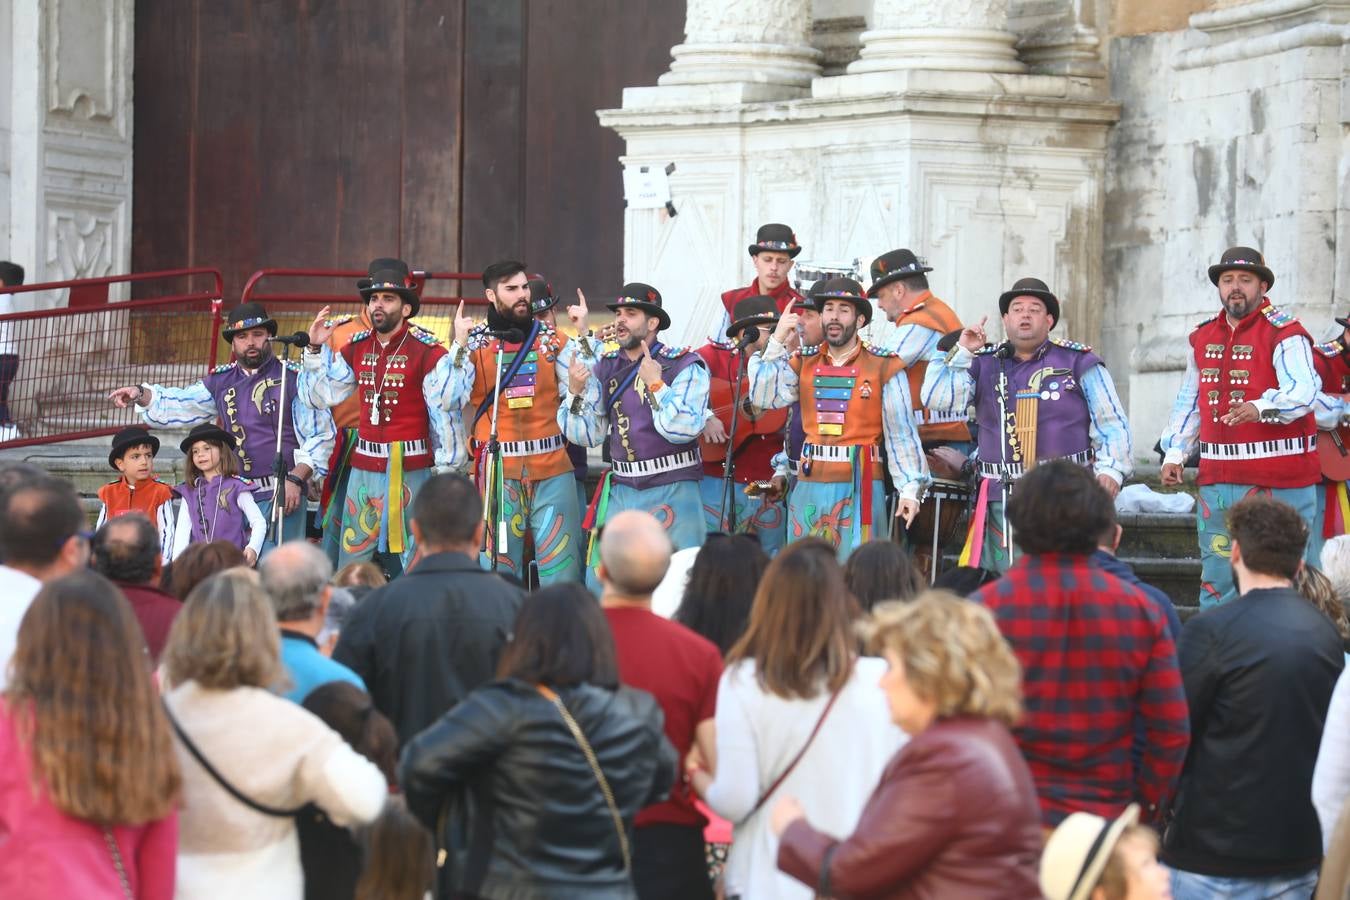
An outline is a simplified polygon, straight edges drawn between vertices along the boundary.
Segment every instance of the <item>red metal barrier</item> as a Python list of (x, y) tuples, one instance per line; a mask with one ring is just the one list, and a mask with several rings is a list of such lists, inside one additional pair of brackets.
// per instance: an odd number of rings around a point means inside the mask
[[(307, 330), (319, 308), (325, 305), (331, 306), (333, 316), (360, 314), (364, 306), (355, 285), (357, 280), (368, 275), (365, 270), (333, 270), (286, 268), (264, 268), (253, 273), (244, 285), (240, 302), (259, 301), (278, 322), (279, 334)], [(481, 294), (481, 275), (477, 273), (446, 273), (413, 271), (412, 276), (420, 293), (429, 281), (472, 282), (475, 294), (466, 294), (462, 286), (453, 293), (438, 295), (421, 294), (421, 308), (415, 321), (448, 344), (451, 337), (455, 308), (462, 299), (466, 305), (466, 312), (477, 317), (484, 315), (487, 301)], [(264, 281), (305, 281), (308, 286), (284, 291), (263, 291), (259, 285)], [(225, 347), (224, 358), (228, 358), (229, 350), (222, 340), (220, 346)]]
[[(220, 330), (223, 285), (220, 271), (208, 268), (189, 268), (8, 287), (2, 292), (16, 295), (69, 290), (69, 306), (0, 315), (0, 447), (14, 447), (110, 435), (137, 420), (133, 408), (118, 410), (107, 401), (108, 392), (118, 386), (143, 382), (186, 383), (202, 376), (216, 361), (214, 337)], [(160, 291), (153, 298), (109, 303), (109, 288), (119, 283)]]

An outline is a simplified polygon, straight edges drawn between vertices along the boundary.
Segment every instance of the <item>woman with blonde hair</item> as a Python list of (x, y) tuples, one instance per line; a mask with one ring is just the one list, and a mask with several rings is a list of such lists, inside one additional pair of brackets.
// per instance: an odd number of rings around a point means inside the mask
[(368, 823), (380, 813), (387, 791), (384, 774), (312, 713), (268, 691), (282, 676), (277, 622), (255, 572), (233, 568), (204, 581), (194, 589), (172, 627), (163, 662), (172, 688), (166, 696), (184, 780), (177, 900), (248, 897), (252, 900), (302, 900), (304, 889), (295, 817), (307, 803), (314, 803), (336, 824)]
[(174, 893), (180, 771), (172, 751), (172, 738), (154, 686), (141, 629), (127, 601), (110, 581), (90, 571), (80, 571), (47, 583), (37, 594), (20, 625), (8, 686), (0, 703), (0, 896), (13, 900), (65, 897), (101, 900), (168, 900)]
[(754, 596), (747, 630), (728, 655), (717, 698), (715, 773), (695, 753), (687, 764), (691, 782), (713, 811), (736, 824), (723, 878), (727, 897), (811, 899), (813, 891), (777, 870), (778, 841), (769, 828), (769, 805), (782, 794), (798, 795), (811, 814), (831, 833), (848, 834), (854, 826), (886, 763), (902, 743), (905, 736), (886, 719), (885, 697), (877, 683), (885, 668), (883, 660), (859, 657), (853, 624), (860, 612), (846, 585), (832, 546), (810, 537), (788, 545), (770, 564)]
[[(773, 830), (782, 837), (777, 866), (821, 895), (860, 898), (962, 897), (966, 900), (1040, 898), (1036, 865), (1043, 845), (1039, 806), (1032, 777), (1009, 730), (1020, 714), (1020, 669), (988, 610), (946, 592), (929, 590), (910, 603), (886, 604), (876, 610), (870, 646), (882, 652), (889, 667), (880, 680), (892, 720), (912, 738), (890, 761), (854, 829), (836, 829), (791, 796), (781, 799), (773, 810)], [(839, 770), (853, 764), (843, 753), (833, 761)]]

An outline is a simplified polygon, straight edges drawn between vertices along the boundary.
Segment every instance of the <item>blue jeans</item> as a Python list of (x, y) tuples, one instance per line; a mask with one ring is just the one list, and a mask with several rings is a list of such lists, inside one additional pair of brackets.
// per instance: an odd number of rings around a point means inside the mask
[(1314, 869), (1301, 875), (1293, 876), (1286, 875), (1266, 878), (1209, 876), (1173, 869), (1171, 876), (1171, 888), (1174, 900), (1307, 900), (1312, 897), (1318, 878), (1318, 870)]

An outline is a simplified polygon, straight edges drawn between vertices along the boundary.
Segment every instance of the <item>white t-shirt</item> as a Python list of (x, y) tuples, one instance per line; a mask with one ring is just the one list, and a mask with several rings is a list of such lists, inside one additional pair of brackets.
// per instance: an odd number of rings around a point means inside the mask
[(40, 581), (25, 573), (0, 564), (0, 690), (7, 685), (9, 664), (16, 648), (18, 630), (22, 619), (33, 599), (42, 586)]
[(862, 657), (857, 661), (853, 673), (805, 755), (765, 804), (742, 823), (760, 796), (777, 779), (806, 742), (830, 699), (828, 690), (809, 700), (787, 699), (768, 693), (758, 685), (752, 660), (726, 668), (719, 684), (716, 717), (716, 774), (707, 796), (708, 805), (718, 814), (736, 824), (725, 873), (726, 895), (781, 900), (812, 900), (815, 891), (777, 869), (778, 838), (770, 830), (771, 811), (778, 800), (787, 795), (797, 797), (813, 827), (842, 839), (851, 834), (887, 763), (909, 738), (891, 721), (887, 699), (878, 682), (888, 666), (883, 659)]
[[(18, 346), (13, 337), (13, 323), (0, 321), (0, 354), (18, 354)], [(0, 293), (0, 315), (5, 315), (16, 312), (14, 294), (7, 293)]]

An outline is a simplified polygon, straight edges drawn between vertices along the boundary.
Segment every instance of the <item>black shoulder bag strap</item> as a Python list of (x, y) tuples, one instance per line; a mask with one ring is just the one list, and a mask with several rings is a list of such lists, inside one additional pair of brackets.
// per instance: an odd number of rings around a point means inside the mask
[[(540, 330), (540, 324), (538, 320), (533, 320), (529, 332), (512, 362), (500, 379), (500, 390), (504, 391), (526, 361), (530, 351), (533, 347)], [(497, 399), (497, 394), (489, 393), (476, 410), (473, 420), (467, 430), (471, 434), (478, 421), (491, 409)]]
[(259, 813), (279, 818), (295, 818), (306, 808), (302, 806), (287, 810), (269, 806), (255, 801), (240, 791), (224, 778), (220, 773), (207, 759), (187, 735), (171, 712), (167, 703), (162, 703), (164, 712), (176, 735), (193, 757), (217, 783), (238, 801)]

